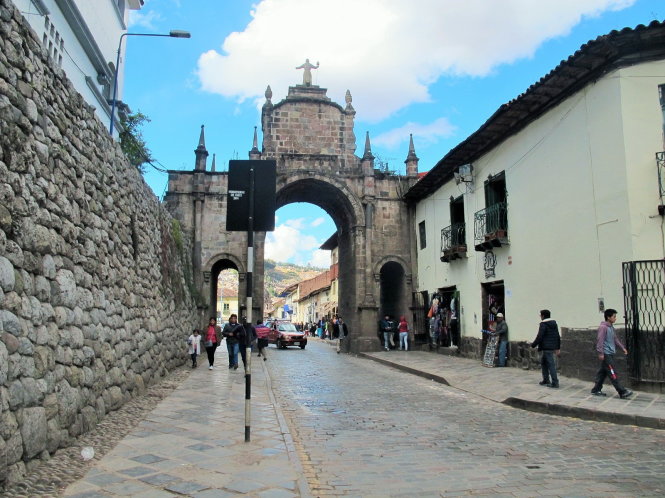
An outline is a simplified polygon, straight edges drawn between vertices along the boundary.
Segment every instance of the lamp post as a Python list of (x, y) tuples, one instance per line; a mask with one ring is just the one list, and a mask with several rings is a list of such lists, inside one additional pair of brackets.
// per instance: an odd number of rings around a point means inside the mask
[(186, 38), (190, 38), (191, 36), (190, 32), (179, 30), (172, 30), (167, 34), (139, 33), (123, 33), (120, 37), (118, 46), (116, 63), (115, 67), (113, 85), (113, 95), (111, 105), (111, 112), (109, 132), (113, 136), (115, 114), (117, 91), (117, 84), (122, 41), (125, 36), (138, 36), (161, 37)]

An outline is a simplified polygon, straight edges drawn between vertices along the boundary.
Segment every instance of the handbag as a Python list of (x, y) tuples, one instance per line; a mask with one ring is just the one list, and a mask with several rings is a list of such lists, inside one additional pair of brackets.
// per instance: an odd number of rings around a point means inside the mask
[(211, 347), (213, 346), (213, 342), (211, 341), (205, 341), (205, 347)]

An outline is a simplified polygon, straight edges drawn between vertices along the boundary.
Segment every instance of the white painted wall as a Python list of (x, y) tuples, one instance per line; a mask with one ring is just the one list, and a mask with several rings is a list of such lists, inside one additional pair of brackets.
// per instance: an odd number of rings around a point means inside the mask
[[(481, 282), (503, 280), (506, 292), (505, 305), (511, 341), (532, 340), (537, 330), (539, 309), (548, 308), (561, 326), (577, 328), (596, 327), (602, 318), (598, 308), (598, 298), (604, 298), (606, 307), (616, 308), (623, 321), (622, 262), (641, 259), (659, 259), (665, 257), (662, 217), (657, 215), (658, 197), (657, 174), (654, 153), (662, 149), (662, 116), (658, 100), (658, 84), (665, 84), (665, 60), (614, 71), (577, 93), (517, 134), (508, 139), (474, 163), (475, 192), (464, 194), (468, 258), (445, 263), (440, 261), (440, 230), (450, 224), (449, 199), (465, 189), (451, 181), (417, 204), (415, 223), (427, 220), (427, 249), (418, 251), (418, 289), (431, 291), (456, 284), (461, 293), (461, 329), (464, 336), (481, 337)], [(509, 246), (494, 249), (497, 260), (496, 277), (486, 280), (483, 268), (484, 254), (473, 250), (474, 213), (485, 207), (483, 184), (488, 175), (505, 171), (508, 200)]]
[[(62, 68), (75, 88), (89, 104), (95, 107), (97, 116), (108, 126), (110, 120), (110, 114), (104, 102), (91, 90), (86, 81), (86, 76), (90, 77), (101, 92), (102, 85), (97, 84), (98, 70), (95, 68), (57, 4), (54, 0), (42, 1), (49, 11), (48, 18), (63, 38), (65, 51), (62, 61)], [(73, 0), (93, 36), (106, 62), (115, 65), (118, 41), (125, 28), (128, 15), (127, 7), (120, 16), (113, 0)], [(40, 14), (31, 0), (13, 0), (37, 34), (41, 42), (45, 29), (45, 17)], [(118, 100), (121, 100), (124, 67), (121, 61), (118, 79), (119, 87)]]

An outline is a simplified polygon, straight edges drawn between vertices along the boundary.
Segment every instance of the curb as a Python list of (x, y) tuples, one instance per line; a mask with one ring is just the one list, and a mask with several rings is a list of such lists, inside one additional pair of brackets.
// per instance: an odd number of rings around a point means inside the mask
[[(499, 402), (513, 408), (556, 416), (562, 416), (592, 421), (612, 423), (622, 425), (630, 425), (660, 430), (665, 430), (665, 418), (659, 418), (603, 411), (571, 406), (527, 400), (515, 397), (511, 397)], [(435, 381), (465, 392), (471, 392), (452, 385), (443, 377), (422, 371), (363, 353), (358, 353), (358, 357), (365, 358), (410, 374)], [(497, 402), (479, 394), (473, 393), (486, 399)]]
[(514, 397), (510, 397), (500, 403), (516, 408), (529, 411), (552, 415), (562, 416), (598, 422), (604, 422), (622, 425), (631, 425), (660, 430), (665, 430), (665, 419), (596, 410), (585, 408), (554, 404), (528, 400)]
[(402, 365), (368, 355), (364, 353), (358, 353), (359, 357), (365, 358), (396, 369), (421, 377), (435, 381), (451, 387), (450, 383), (443, 377), (425, 372)]

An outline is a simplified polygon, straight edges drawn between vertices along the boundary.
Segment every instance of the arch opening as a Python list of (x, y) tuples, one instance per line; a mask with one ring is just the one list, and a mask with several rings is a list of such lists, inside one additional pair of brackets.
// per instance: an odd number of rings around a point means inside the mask
[[(336, 261), (331, 262), (331, 271), (335, 272), (337, 279), (337, 305), (330, 309), (328, 314), (336, 313), (347, 319), (351, 331), (355, 328), (351, 322), (356, 305), (356, 264), (353, 247), (353, 229), (359, 222), (358, 218), (359, 210), (355, 196), (340, 186), (321, 178), (303, 177), (289, 179), (289, 183), (279, 188), (279, 181), (276, 199), (276, 205), (278, 209), (293, 203), (308, 203), (319, 207), (329, 215), (335, 226), (336, 234), (329, 234), (336, 244)], [(361, 225), (365, 221), (360, 219)]]
[[(235, 262), (228, 259), (220, 259), (213, 264), (210, 274), (210, 298), (209, 317), (217, 317), (218, 325), (227, 320), (231, 313), (238, 313), (239, 305), (239, 292), (240, 284), (239, 269)], [(225, 310), (225, 304), (228, 305), (228, 310)], [(230, 310), (233, 306), (235, 311)]]

